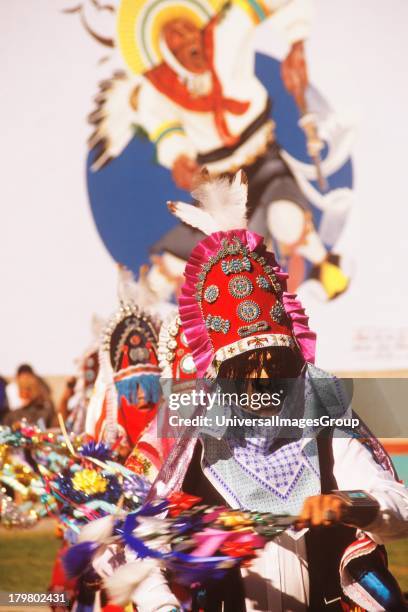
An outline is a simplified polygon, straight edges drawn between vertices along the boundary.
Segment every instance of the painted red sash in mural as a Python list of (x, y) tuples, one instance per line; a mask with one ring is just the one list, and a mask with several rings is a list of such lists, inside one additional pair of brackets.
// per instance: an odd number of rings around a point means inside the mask
[(183, 108), (198, 112), (210, 112), (214, 113), (214, 119), (217, 131), (222, 141), (225, 146), (232, 146), (239, 140), (239, 136), (232, 135), (226, 123), (225, 113), (229, 112), (236, 115), (243, 115), (248, 109), (251, 102), (235, 100), (231, 98), (224, 97), (222, 87), (214, 66), (214, 30), (217, 20), (213, 19), (204, 30), (204, 44), (212, 79), (212, 88), (210, 93), (203, 95), (193, 95), (186, 86), (180, 80), (177, 74), (171, 67), (164, 63), (146, 72), (145, 75), (158, 91)]

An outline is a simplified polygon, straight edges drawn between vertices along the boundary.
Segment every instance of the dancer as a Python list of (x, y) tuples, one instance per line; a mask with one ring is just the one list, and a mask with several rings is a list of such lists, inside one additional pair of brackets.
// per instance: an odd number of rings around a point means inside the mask
[[(226, 584), (209, 584), (193, 593), (188, 609), (237, 611), (242, 610), (352, 610), (357, 605), (366, 610), (404, 610), (405, 605), (397, 583), (386, 568), (383, 543), (390, 539), (407, 536), (408, 530), (408, 491), (397, 480), (392, 464), (381, 445), (363, 424), (351, 430), (348, 400), (337, 379), (313, 366), (315, 337), (308, 327), (306, 315), (295, 295), (286, 292), (286, 275), (280, 270), (272, 253), (268, 252), (261, 237), (246, 229), (247, 187), (240, 172), (231, 182), (227, 179), (206, 182), (193, 193), (198, 207), (173, 202), (171, 209), (181, 219), (209, 234), (191, 253), (179, 302), (180, 319), (196, 365), (198, 377), (216, 377), (216, 385), (222, 389), (225, 381), (234, 382), (250, 395), (277, 379), (291, 380), (276, 416), (318, 419), (323, 416), (344, 420), (327, 431), (319, 425), (294, 434), (278, 427), (257, 430), (255, 426), (239, 431), (226, 427), (223, 432), (185, 428), (161, 470), (151, 493), (165, 496), (181, 489), (199, 496), (207, 503), (225, 503), (231, 507), (298, 515), (298, 531), (289, 530), (269, 544), (247, 571), (230, 575)], [(233, 404), (229, 413), (239, 417), (250, 411)], [(207, 405), (198, 408), (198, 414), (206, 413)], [(157, 602), (161, 599), (159, 583), (156, 590)], [(138, 587), (138, 594), (143, 601), (143, 587)], [(151, 604), (150, 610), (160, 609)]]
[[(308, 137), (308, 146), (311, 156), (316, 159), (323, 146), (307, 112), (305, 97), (308, 80), (304, 43), (309, 34), (312, 4), (308, 1), (290, 0), (286, 2), (268, 0), (264, 2), (229, 2), (208, 21), (199, 25), (193, 16), (195, 8), (174, 3), (173, 12), (167, 3), (154, 9), (164, 14), (153, 19), (140, 19), (144, 39), (138, 43), (158, 47), (157, 63), (144, 72), (143, 84), (137, 86), (133, 98), (143, 127), (155, 145), (159, 163), (170, 169), (176, 185), (181, 188), (191, 190), (201, 168), (206, 167), (213, 177), (244, 168), (249, 181), (248, 202), (251, 229), (276, 242), (285, 258), (295, 254), (304, 258), (311, 264), (313, 278), (320, 281), (328, 299), (333, 299), (347, 289), (348, 279), (341, 269), (338, 257), (327, 250), (316, 230), (308, 203), (281, 154), (281, 149), (275, 138), (274, 125), (270, 115), (273, 102), (255, 73), (255, 53), (252, 45), (256, 27), (264, 22), (271, 27), (271, 36), (284, 38), (289, 48), (281, 67), (283, 82), (296, 101), (302, 116), (301, 123)], [(128, 25), (124, 22), (126, 11), (125, 6), (119, 16), (119, 31), (125, 40)], [(130, 53), (129, 46), (122, 42), (123, 53)], [(150, 13), (146, 2), (146, 14)]]
[[(146, 135), (154, 146), (158, 163), (169, 170), (177, 187), (190, 190), (201, 169), (206, 165), (213, 176), (234, 172), (241, 167), (245, 168), (249, 182), (250, 227), (278, 245), (283, 259), (308, 261), (307, 276), (320, 282), (325, 299), (333, 299), (347, 289), (349, 279), (342, 269), (339, 257), (327, 247), (315, 226), (311, 208), (286, 161), (275, 135), (275, 124), (270, 115), (274, 100), (269, 97), (267, 84), (261, 81), (255, 71), (254, 38), (258, 27), (269, 30), (270, 39), (285, 44), (286, 54), (281, 65), (281, 76), (286, 89), (296, 101), (310, 156), (316, 162), (324, 145), (318, 135), (313, 117), (308, 111), (306, 100), (308, 73), (304, 45), (309, 36), (312, 14), (312, 0), (235, 0), (228, 2), (213, 0), (139, 0), (121, 0), (117, 10), (117, 46), (128, 67), (103, 83), (96, 99), (97, 106), (90, 118), (95, 127), (89, 144), (94, 150), (93, 167), (96, 171), (122, 152), (137, 132)], [(194, 239), (185, 228), (181, 228), (183, 242)], [(165, 242), (173, 241), (175, 234), (171, 231)], [(302, 265), (297, 282), (305, 277)]]

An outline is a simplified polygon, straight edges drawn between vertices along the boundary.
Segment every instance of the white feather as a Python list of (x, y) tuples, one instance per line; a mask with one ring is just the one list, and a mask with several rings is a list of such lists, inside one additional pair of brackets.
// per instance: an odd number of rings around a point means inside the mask
[(245, 228), (247, 224), (246, 219), (246, 209), (248, 190), (244, 173), (239, 170), (231, 180), (226, 177), (208, 180), (201, 183), (192, 193), (193, 198), (197, 200), (201, 209), (211, 215), (217, 225), (219, 230), (227, 231), (231, 229)]
[(133, 592), (136, 588), (157, 566), (157, 561), (150, 559), (141, 559), (134, 562), (128, 563), (122, 566), (109, 577), (104, 578), (104, 585), (108, 591), (110, 600), (117, 605), (124, 605), (131, 600)]
[(218, 228), (215, 220), (211, 215), (197, 206), (177, 201), (178, 202), (171, 202), (169, 207), (172, 213), (180, 220), (190, 226), (198, 229), (208, 235), (217, 231)]
[(91, 329), (93, 341), (93, 344), (97, 347), (99, 340), (103, 330), (106, 325), (106, 320), (102, 317), (94, 313), (91, 320)]
[(243, 172), (239, 171), (232, 179), (225, 177), (213, 179), (209, 178), (203, 181), (192, 193), (193, 198), (198, 202), (197, 206), (187, 204), (180, 202), (172, 202), (169, 209), (182, 221), (200, 230), (207, 235), (217, 231), (225, 231), (247, 227), (246, 211), (247, 197), (247, 186)]
[(89, 523), (82, 528), (79, 534), (78, 539), (78, 543), (85, 542), (85, 541), (100, 542), (104, 541), (112, 535), (115, 518), (111, 514), (100, 519), (94, 520)]
[(149, 284), (149, 280), (147, 274), (148, 270), (148, 266), (141, 266), (138, 281), (135, 280), (133, 273), (124, 266), (120, 266), (118, 270), (118, 295), (120, 302), (125, 304), (133, 302), (143, 309), (148, 310), (157, 303), (158, 297)]
[(90, 122), (94, 124), (95, 128), (89, 140), (89, 148), (99, 147), (98, 151), (92, 166), (92, 170), (98, 170), (112, 159), (120, 155), (135, 134), (135, 125), (140, 125), (140, 112), (131, 105), (130, 100), (138, 94), (135, 94), (142, 85), (142, 78), (126, 72), (116, 73), (109, 79), (101, 83), (99, 92), (95, 99), (97, 105), (96, 109), (89, 117)]

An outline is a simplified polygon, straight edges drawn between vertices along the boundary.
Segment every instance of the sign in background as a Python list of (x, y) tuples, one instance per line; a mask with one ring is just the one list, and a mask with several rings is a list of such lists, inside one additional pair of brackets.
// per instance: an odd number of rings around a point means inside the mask
[[(0, 310), (0, 373), (10, 375), (19, 362), (28, 361), (44, 374), (70, 373), (74, 359), (90, 340), (90, 319), (94, 312), (106, 317), (116, 305), (116, 266), (98, 232), (100, 217), (95, 212), (98, 198), (89, 200), (87, 181), (87, 139), (92, 130), (85, 118), (92, 109), (98, 81), (109, 75), (102, 47), (84, 32), (76, 16), (60, 12), (68, 3), (43, 0), (39, 2), (3, 3), (1, 10), (1, 58), (3, 82), (1, 110), (1, 183), (2, 237), (0, 243), (2, 294)], [(405, 117), (408, 93), (404, 80), (407, 45), (404, 26), (408, 18), (408, 6), (401, 0), (373, 5), (370, 1), (318, 0), (312, 33), (307, 47), (311, 80), (339, 117), (353, 125), (355, 134), (352, 157), (354, 200), (341, 248), (352, 263), (352, 282), (348, 291), (334, 302), (323, 303), (306, 294), (304, 298), (319, 337), (318, 364), (329, 369), (361, 371), (408, 368), (408, 342), (406, 264), (408, 259), (407, 226), (406, 147), (408, 129)], [(115, 194), (128, 193), (127, 204), (137, 215), (133, 242), (132, 231), (119, 238), (119, 248), (134, 249), (134, 266), (143, 260), (147, 243), (156, 231), (146, 204), (156, 188), (153, 181), (137, 182), (142, 173), (136, 166), (133, 187), (138, 196), (133, 203), (125, 186), (129, 180), (129, 167), (138, 158), (131, 154), (115, 177), (109, 193), (104, 183), (89, 182), (89, 191), (101, 189), (101, 206), (108, 206), (112, 226), (118, 222), (121, 203)], [(282, 53), (272, 48), (262, 25), (257, 36), (257, 49), (265, 55)], [(258, 70), (276, 69), (276, 64), (259, 58)], [(159, 214), (164, 230), (172, 221)], [(128, 146), (135, 148), (142, 146), (136, 141)], [(140, 241), (141, 228), (147, 242)]]

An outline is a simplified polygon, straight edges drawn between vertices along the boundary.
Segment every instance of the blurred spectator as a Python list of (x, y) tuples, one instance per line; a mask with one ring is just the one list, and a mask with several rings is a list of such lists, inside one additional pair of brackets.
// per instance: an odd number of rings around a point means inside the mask
[(31, 375), (36, 377), (42, 389), (44, 397), (51, 397), (51, 391), (49, 386), (44, 379), (37, 375), (29, 364), (23, 363), (17, 369), (15, 379), (7, 385), (6, 390), (9, 410), (13, 411), (25, 407), (26, 401), (21, 395), (21, 380), (23, 380), (23, 385), (25, 375)]
[(8, 410), (8, 403), (6, 391), (7, 382), (6, 379), (0, 376), (0, 422), (1, 424), (4, 417)]
[(25, 418), (29, 423), (47, 427), (51, 426), (54, 413), (54, 408), (50, 393), (49, 387), (42, 378), (36, 375), (30, 366), (24, 365), (19, 368), (16, 375), (17, 395), (21, 407), (10, 406), (11, 410), (4, 417), (4, 424), (10, 425)]

